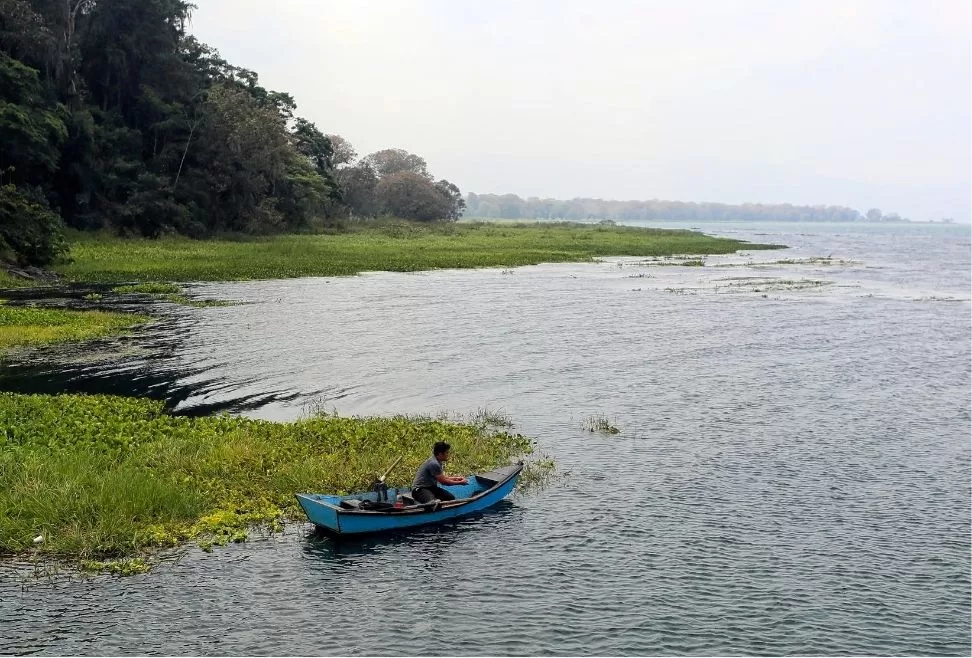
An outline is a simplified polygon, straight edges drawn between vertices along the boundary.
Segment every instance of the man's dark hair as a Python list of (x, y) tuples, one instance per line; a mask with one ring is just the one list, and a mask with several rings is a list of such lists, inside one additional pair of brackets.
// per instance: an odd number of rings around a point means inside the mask
[(449, 443), (443, 441), (439, 441), (434, 444), (433, 449), (433, 455), (437, 456), (450, 450), (451, 447)]

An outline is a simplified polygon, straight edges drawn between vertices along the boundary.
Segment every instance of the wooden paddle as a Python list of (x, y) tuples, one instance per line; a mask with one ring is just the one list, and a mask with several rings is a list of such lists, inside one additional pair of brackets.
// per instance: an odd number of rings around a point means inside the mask
[(404, 455), (400, 455), (390, 467), (381, 475), (377, 481), (377, 483), (384, 483), (385, 479), (390, 473), (398, 464), (402, 460)]

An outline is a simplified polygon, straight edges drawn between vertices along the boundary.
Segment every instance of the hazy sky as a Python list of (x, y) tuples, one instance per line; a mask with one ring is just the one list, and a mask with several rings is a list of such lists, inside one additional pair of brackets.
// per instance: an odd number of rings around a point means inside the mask
[(690, 201), (828, 203), (895, 211), (919, 221), (949, 216), (968, 222), (972, 192), (972, 3), (965, 1), (824, 0), (720, 1), (637, 1), (307, 0), (198, 0), (191, 30), (232, 63), (258, 71), (265, 86), (294, 95), (299, 114), (350, 140), (361, 155), (385, 147), (401, 147), (426, 157), (432, 172), (469, 191), (557, 197), (652, 198)]

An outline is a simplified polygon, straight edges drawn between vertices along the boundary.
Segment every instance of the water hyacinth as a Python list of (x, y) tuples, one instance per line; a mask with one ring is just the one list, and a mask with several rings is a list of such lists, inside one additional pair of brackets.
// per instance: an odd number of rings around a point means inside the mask
[[(442, 268), (506, 267), (555, 262), (585, 262), (601, 256), (665, 256), (675, 254), (726, 254), (742, 249), (779, 248), (731, 239), (712, 237), (694, 231), (549, 222), (535, 223), (461, 223), (427, 224), (392, 221), (353, 226), (344, 232), (324, 235), (288, 235), (240, 240), (193, 240), (179, 237), (125, 240), (113, 237), (80, 235), (72, 245), (71, 262), (56, 266), (58, 273), (72, 281), (119, 282), (143, 281), (117, 290), (128, 292), (172, 292), (172, 281), (213, 281), (349, 275), (367, 271), (415, 271)], [(161, 282), (156, 288), (148, 282)]]
[(400, 456), (404, 458), (388, 479), (389, 486), (405, 486), (437, 440), (446, 440), (454, 446), (450, 472), (465, 473), (488, 470), (533, 452), (534, 443), (522, 435), (493, 430), (483, 421), (467, 423), (420, 417), (360, 418), (316, 415), (286, 424), (224, 415), (196, 418), (169, 415), (159, 401), (108, 396), (0, 394), (0, 554), (20, 554), (32, 550), (42, 555), (96, 563), (102, 559), (138, 556), (148, 550), (194, 540), (204, 547), (244, 540), (252, 527), (275, 531), (285, 519), (303, 519), (293, 494), (300, 491), (348, 492), (368, 488), (375, 477)]

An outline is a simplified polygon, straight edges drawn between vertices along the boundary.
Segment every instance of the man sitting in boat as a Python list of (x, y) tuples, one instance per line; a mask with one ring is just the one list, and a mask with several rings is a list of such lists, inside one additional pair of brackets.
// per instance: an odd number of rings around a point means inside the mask
[(425, 504), (437, 501), (450, 501), (455, 499), (454, 495), (440, 487), (439, 484), (450, 485), (467, 484), (467, 479), (460, 477), (451, 477), (443, 474), (443, 464), (448, 461), (451, 446), (447, 443), (440, 441), (433, 446), (433, 456), (424, 462), (418, 470), (413, 483), (412, 497), (420, 504)]

